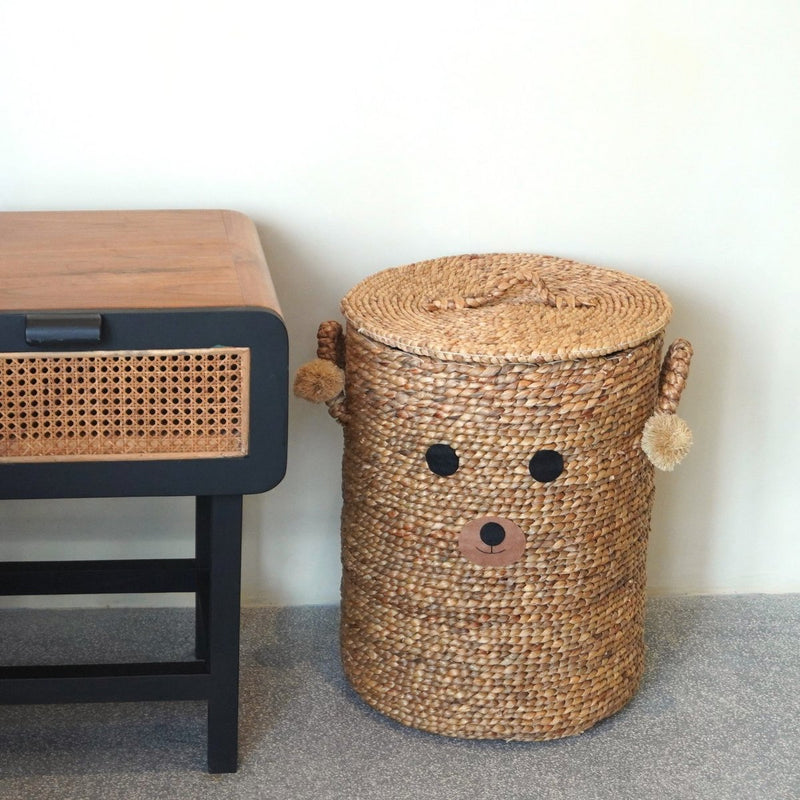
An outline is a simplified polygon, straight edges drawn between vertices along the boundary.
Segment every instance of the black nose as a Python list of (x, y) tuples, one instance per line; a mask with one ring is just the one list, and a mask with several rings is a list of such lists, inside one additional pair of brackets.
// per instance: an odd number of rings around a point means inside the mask
[(499, 523), (493, 522), (488, 522), (481, 527), (479, 537), (488, 546), (493, 547), (502, 543), (505, 538), (505, 530)]

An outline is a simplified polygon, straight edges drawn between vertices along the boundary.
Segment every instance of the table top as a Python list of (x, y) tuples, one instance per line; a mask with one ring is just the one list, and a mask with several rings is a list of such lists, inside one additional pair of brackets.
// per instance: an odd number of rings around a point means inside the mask
[(0, 212), (0, 311), (49, 311), (259, 307), (281, 312), (255, 225), (244, 214), (223, 210), (166, 210), (142, 211)]

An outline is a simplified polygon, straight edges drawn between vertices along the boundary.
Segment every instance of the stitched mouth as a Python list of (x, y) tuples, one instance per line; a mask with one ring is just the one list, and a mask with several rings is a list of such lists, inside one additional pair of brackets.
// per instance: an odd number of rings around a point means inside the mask
[(494, 555), (499, 554), (505, 552), (506, 548), (504, 548), (501, 550), (496, 550), (493, 546), (488, 550), (484, 550), (479, 547), (475, 546), (475, 549), (484, 554)]

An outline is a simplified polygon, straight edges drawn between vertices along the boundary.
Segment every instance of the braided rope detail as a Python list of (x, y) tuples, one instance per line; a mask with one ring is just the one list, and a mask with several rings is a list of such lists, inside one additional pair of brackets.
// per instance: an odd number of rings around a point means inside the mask
[(679, 337), (670, 345), (664, 359), (659, 380), (659, 390), (656, 409), (661, 413), (670, 414), (675, 414), (687, 380), (693, 351), (692, 346), (688, 340)]
[[(342, 371), (345, 366), (345, 340), (342, 326), (338, 321), (330, 320), (320, 323), (317, 334), (317, 357), (335, 363)], [(343, 426), (348, 420), (348, 415), (345, 406), (345, 394), (341, 393), (326, 403), (330, 416)]]
[(329, 415), (341, 425), (345, 425), (349, 420), (349, 415), (346, 410), (345, 405), (345, 396), (343, 394), (326, 403)]
[(441, 310), (460, 310), (466, 308), (478, 308), (488, 305), (493, 301), (503, 297), (514, 287), (524, 284), (532, 291), (532, 299), (546, 306), (554, 308), (573, 307), (592, 307), (595, 303), (589, 299), (581, 299), (574, 295), (562, 293), (557, 294), (551, 291), (537, 272), (528, 270), (523, 270), (498, 279), (493, 286), (481, 295), (469, 296), (462, 296), (458, 295), (445, 299), (430, 299), (426, 302), (425, 309), (430, 312)]
[(342, 326), (339, 322), (332, 320), (320, 323), (317, 334), (317, 357), (323, 359), (334, 362), (339, 368), (343, 369), (345, 364), (344, 347), (344, 338)]

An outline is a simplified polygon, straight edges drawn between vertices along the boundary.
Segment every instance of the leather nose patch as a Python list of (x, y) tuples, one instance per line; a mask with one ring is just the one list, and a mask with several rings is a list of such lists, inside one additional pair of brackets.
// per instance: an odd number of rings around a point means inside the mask
[(505, 518), (494, 516), (486, 516), (469, 521), (461, 530), (458, 541), (460, 552), (470, 561), (481, 566), (505, 566), (513, 563), (521, 557), (525, 549), (526, 543), (525, 534), (517, 524)]

